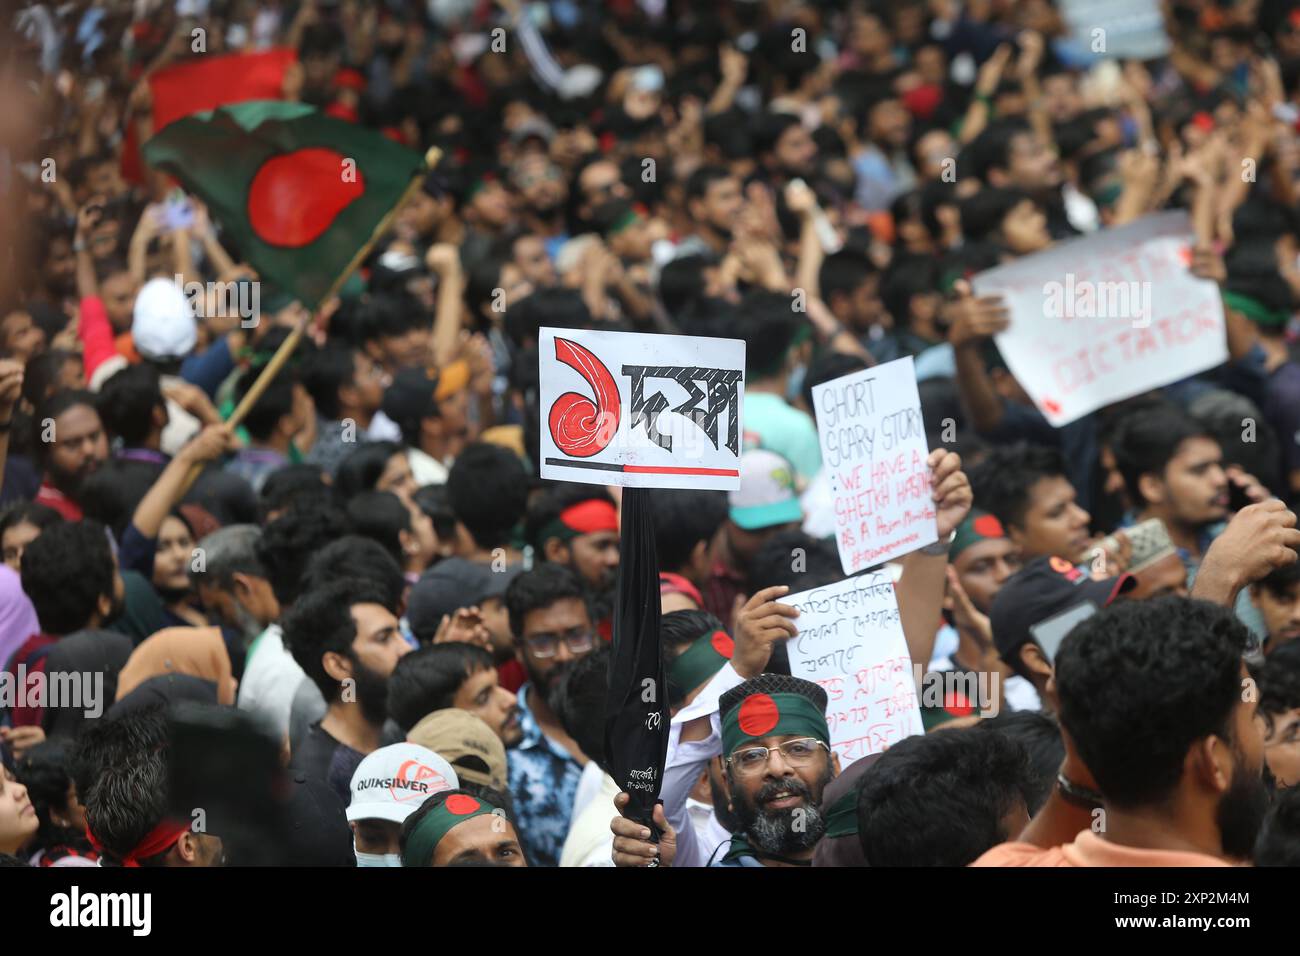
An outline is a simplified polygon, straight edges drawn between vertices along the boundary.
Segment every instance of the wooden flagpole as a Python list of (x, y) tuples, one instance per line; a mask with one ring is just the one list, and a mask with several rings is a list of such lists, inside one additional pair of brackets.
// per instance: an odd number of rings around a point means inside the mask
[[(424, 164), (413, 178), (397, 202), (379, 222), (366, 242), (359, 248), (345, 268), (335, 279), (320, 303), (327, 302), (336, 295), (343, 285), (364, 260), (378, 239), (386, 233), (395, 214), (420, 187), (428, 173), (438, 165), (443, 153), (438, 147), (430, 147), (425, 155)], [(315, 320), (319, 311), (315, 311), (302, 318), (277, 350), (226, 422), (232, 431), (238, 427), (295, 351), (303, 336), (309, 323)], [(203, 464), (195, 464), (180, 491), (182, 495), (190, 488), (203, 469)]]

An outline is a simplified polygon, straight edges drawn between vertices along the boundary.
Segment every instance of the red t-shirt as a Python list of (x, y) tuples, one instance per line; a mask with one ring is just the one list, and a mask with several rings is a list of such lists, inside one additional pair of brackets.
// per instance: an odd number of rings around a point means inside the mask
[(35, 503), (44, 505), (54, 509), (67, 521), (80, 521), (83, 517), (83, 511), (81, 506), (51, 484), (47, 477), (43, 481), (35, 498)]

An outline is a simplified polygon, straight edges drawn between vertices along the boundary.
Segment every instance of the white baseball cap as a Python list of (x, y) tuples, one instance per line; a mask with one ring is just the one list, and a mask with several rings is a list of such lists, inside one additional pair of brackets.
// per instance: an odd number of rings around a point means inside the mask
[(187, 356), (197, 343), (197, 324), (193, 309), (182, 290), (174, 280), (159, 277), (149, 280), (140, 290), (134, 306), (132, 329), (133, 344), (138, 352), (146, 358), (163, 360)]
[(459, 780), (450, 763), (434, 752), (422, 746), (404, 742), (382, 747), (366, 756), (357, 767), (350, 784), (351, 800), (346, 812), (347, 820), (380, 819), (401, 823), (431, 796), (442, 791), (459, 787)]

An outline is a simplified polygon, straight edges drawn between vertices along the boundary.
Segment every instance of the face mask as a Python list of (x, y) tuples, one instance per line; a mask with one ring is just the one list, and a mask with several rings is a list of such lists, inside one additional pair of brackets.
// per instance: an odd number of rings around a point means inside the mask
[(788, 381), (785, 398), (788, 402), (793, 403), (797, 400), (801, 393), (806, 375), (807, 367), (801, 364), (797, 366), (791, 373)]
[(358, 867), (402, 867), (400, 854), (396, 853), (380, 854), (364, 853), (354, 850)]

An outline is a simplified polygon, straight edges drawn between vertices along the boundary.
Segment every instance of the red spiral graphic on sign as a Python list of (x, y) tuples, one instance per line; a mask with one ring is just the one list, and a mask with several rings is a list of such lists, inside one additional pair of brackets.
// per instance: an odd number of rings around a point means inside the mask
[(553, 441), (560, 450), (571, 457), (588, 458), (601, 452), (611, 441), (618, 428), (621, 405), (616, 381), (601, 361), (589, 350), (571, 341), (556, 337), (555, 342), (556, 360), (576, 370), (591, 387), (595, 400), (574, 392), (565, 392), (552, 405), (547, 419)]

